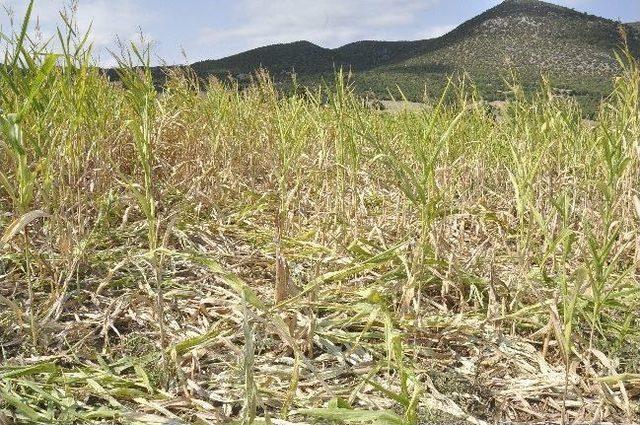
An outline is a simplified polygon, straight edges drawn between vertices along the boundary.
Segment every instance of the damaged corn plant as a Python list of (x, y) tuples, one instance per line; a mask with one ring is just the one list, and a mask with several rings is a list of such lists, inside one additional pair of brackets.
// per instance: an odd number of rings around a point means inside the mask
[(63, 13), (57, 39), (43, 44), (29, 38), (29, 12), (21, 27), (3, 36), (4, 60), (0, 73), (0, 424), (295, 424), (568, 423), (633, 423), (639, 421), (640, 371), (640, 153), (639, 72), (637, 60), (620, 48), (620, 74), (594, 121), (585, 121), (578, 105), (543, 83), (535, 97), (524, 96), (517, 84), (509, 85), (508, 99), (498, 116), (477, 96), (470, 81), (452, 79), (441, 99), (426, 99), (422, 108), (389, 113), (367, 108), (354, 93), (344, 73), (316, 90), (280, 90), (262, 73), (244, 90), (217, 80), (200, 81), (187, 70), (167, 69), (167, 82), (159, 93), (148, 68), (150, 51), (134, 44), (117, 60), (119, 81), (114, 84), (93, 64), (87, 35), (77, 32), (71, 16)]

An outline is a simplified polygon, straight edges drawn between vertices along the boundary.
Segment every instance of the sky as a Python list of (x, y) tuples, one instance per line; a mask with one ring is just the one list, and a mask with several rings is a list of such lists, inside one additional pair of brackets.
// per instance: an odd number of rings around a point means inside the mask
[[(104, 66), (114, 65), (114, 60), (107, 49), (115, 50), (117, 38), (124, 41), (144, 39), (153, 44), (154, 60), (156, 64), (184, 64), (206, 59), (216, 59), (263, 45), (301, 40), (308, 40), (324, 47), (334, 48), (350, 42), (364, 39), (387, 40), (414, 40), (434, 37), (444, 34), (466, 20), (500, 3), (500, 0), (208, 0), (36, 0), (32, 32), (46, 38), (55, 34), (55, 29), (61, 22), (58, 12), (65, 7), (74, 9), (78, 27), (82, 32), (91, 26), (91, 37), (97, 62)], [(640, 21), (640, 0), (551, 0), (551, 2), (596, 15), (627, 22)], [(10, 14), (17, 22), (24, 12), (29, 0), (0, 0), (5, 10), (0, 9), (0, 30), (6, 34), (11, 32)]]

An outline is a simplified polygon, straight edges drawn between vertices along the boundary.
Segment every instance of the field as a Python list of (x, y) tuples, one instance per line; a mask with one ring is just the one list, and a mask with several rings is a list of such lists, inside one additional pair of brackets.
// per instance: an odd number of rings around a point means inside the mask
[(500, 112), (493, 111), (464, 80), (451, 80), (444, 93), (421, 108), (386, 112), (366, 107), (339, 72), (333, 86), (289, 95), (277, 92), (267, 75), (259, 75), (247, 90), (234, 90), (212, 79), (206, 85), (187, 73), (173, 72), (161, 94), (154, 87), (148, 64), (149, 51), (133, 48), (121, 59), (120, 84), (111, 83), (90, 64), (84, 38), (60, 34), (64, 55), (46, 55), (18, 34), (9, 46), (0, 77), (0, 423), (275, 424), (400, 424), (526, 422), (595, 422), (632, 423), (638, 421), (640, 388), (640, 199), (640, 155), (639, 68), (631, 54), (619, 54), (624, 69), (593, 121), (585, 121), (579, 105), (543, 84), (532, 98), (514, 83)]
[[(426, 97), (439, 97), (453, 74), (464, 75), (472, 80), (477, 91), (487, 102), (504, 100), (504, 79), (510, 80), (514, 73), (518, 75), (519, 85), (527, 95), (537, 91), (543, 73), (558, 93), (570, 94), (578, 101), (584, 114), (592, 119), (596, 114), (602, 99), (613, 90), (612, 80), (620, 70), (614, 54), (624, 39), (628, 49), (636, 58), (640, 56), (640, 33), (636, 24), (625, 24), (538, 0), (510, 0), (501, 2), (494, 7), (462, 23), (451, 31), (437, 38), (411, 41), (383, 41), (367, 40), (354, 42), (335, 49), (327, 49), (307, 41), (271, 45), (257, 48), (216, 60), (206, 60), (193, 63), (190, 67), (201, 77), (215, 76), (222, 80), (235, 79), (243, 85), (257, 68), (267, 69), (275, 83), (288, 89), (291, 84), (292, 70), (298, 83), (314, 87), (324, 81), (333, 81), (335, 70), (341, 68), (353, 72), (353, 88), (361, 95), (387, 100), (402, 95), (411, 101), (420, 102)], [(153, 68), (159, 81), (163, 81), (161, 68)]]

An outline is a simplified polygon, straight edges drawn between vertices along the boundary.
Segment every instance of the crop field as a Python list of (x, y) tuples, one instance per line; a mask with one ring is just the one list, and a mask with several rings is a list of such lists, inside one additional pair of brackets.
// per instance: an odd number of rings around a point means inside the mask
[(148, 65), (150, 51), (133, 46), (120, 57), (119, 82), (111, 82), (91, 65), (89, 47), (70, 27), (58, 35), (61, 54), (47, 54), (21, 31), (8, 41), (0, 82), (0, 424), (273, 424), (630, 423), (639, 421), (640, 373), (640, 74), (637, 61), (622, 49), (618, 53), (623, 69), (593, 120), (585, 120), (579, 105), (543, 84), (535, 96), (525, 96), (516, 82), (510, 85), (504, 107), (497, 113), (478, 97), (470, 81), (452, 79), (443, 94), (420, 108), (402, 108), (392, 113), (369, 108), (353, 92), (347, 77), (337, 72), (334, 86), (279, 94), (266, 74), (257, 74), (252, 85), (241, 91), (212, 79), (205, 83), (186, 72), (172, 72), (162, 92), (155, 89)]

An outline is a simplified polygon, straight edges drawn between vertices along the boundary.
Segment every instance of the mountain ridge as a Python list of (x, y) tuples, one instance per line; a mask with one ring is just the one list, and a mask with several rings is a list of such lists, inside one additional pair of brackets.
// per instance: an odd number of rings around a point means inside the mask
[(314, 85), (331, 80), (336, 69), (342, 68), (353, 71), (356, 90), (386, 97), (390, 91), (400, 86), (405, 96), (418, 101), (424, 93), (436, 96), (451, 74), (464, 73), (470, 76), (478, 85), (482, 94), (490, 99), (499, 97), (505, 76), (516, 70), (526, 88), (536, 86), (543, 74), (567, 92), (572, 92), (581, 102), (593, 109), (601, 97), (607, 94), (618, 68), (614, 52), (622, 46), (620, 28), (626, 31), (630, 52), (637, 57), (640, 51), (640, 29), (638, 23), (623, 24), (604, 18), (538, 0), (507, 0), (466, 21), (442, 36), (430, 39), (399, 41), (367, 40), (357, 41), (332, 49), (323, 47), (306, 40), (263, 46), (223, 58), (195, 62), (189, 66), (202, 78), (213, 76), (222, 79), (248, 80), (252, 73), (261, 68), (268, 71), (276, 83), (286, 87), (293, 72), (303, 84)]

